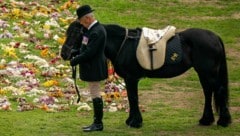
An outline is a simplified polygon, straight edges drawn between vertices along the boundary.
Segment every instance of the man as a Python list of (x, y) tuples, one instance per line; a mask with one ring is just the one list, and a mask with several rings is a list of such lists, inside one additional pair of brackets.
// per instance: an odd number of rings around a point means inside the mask
[(81, 80), (86, 81), (88, 82), (90, 94), (93, 101), (94, 116), (94, 120), (92, 124), (89, 126), (83, 127), (83, 131), (85, 132), (98, 131), (102, 131), (103, 129), (103, 124), (102, 120), (103, 116), (103, 102), (100, 93), (101, 92), (100, 85), (100, 81), (101, 81), (107, 78), (108, 74), (107, 73), (107, 64), (106, 59), (104, 54), (104, 50), (106, 42), (106, 33), (105, 29), (95, 18), (93, 12), (94, 11), (89, 5), (86, 5), (79, 7), (76, 12), (77, 12), (79, 22), (88, 30), (84, 34), (82, 42), (82, 45), (80, 49), (80, 54), (73, 58), (70, 62), (71, 66), (75, 66), (79, 64), (80, 64), (80, 76)]

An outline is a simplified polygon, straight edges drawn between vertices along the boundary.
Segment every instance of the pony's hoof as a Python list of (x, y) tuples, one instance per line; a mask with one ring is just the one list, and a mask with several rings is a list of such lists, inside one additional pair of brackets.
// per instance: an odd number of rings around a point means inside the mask
[(142, 123), (138, 123), (140, 124), (129, 124), (128, 127), (131, 128), (141, 128), (142, 127)]
[(203, 119), (203, 118), (199, 120), (199, 125), (208, 126), (212, 125), (214, 121), (213, 117), (212, 119)]
[(224, 127), (228, 127), (231, 123), (231, 119), (227, 118), (229, 119), (220, 119), (217, 121), (217, 125)]
[(133, 121), (134, 120), (127, 119), (126, 121), (126, 125), (131, 128), (141, 128), (142, 127), (142, 123), (138, 123)]
[(125, 121), (126, 125), (128, 125), (129, 127), (131, 119), (129, 118)]

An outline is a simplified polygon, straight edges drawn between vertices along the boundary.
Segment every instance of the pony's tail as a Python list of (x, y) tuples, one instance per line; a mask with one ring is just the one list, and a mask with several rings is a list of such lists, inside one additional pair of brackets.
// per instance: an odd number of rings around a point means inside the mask
[(218, 79), (218, 85), (216, 86), (220, 87), (214, 92), (214, 98), (216, 110), (219, 114), (220, 107), (228, 107), (229, 103), (229, 96), (228, 79), (228, 71), (227, 67), (226, 56), (225, 51), (224, 44), (221, 38), (219, 36), (220, 45), (222, 48), (221, 62), (219, 70)]

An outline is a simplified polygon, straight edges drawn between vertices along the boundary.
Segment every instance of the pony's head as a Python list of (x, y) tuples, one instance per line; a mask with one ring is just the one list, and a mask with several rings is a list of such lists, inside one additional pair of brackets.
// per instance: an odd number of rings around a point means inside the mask
[(81, 46), (83, 30), (84, 29), (82, 25), (77, 21), (75, 21), (71, 23), (68, 28), (66, 32), (66, 39), (62, 47), (61, 52), (61, 57), (65, 60), (70, 60), (78, 51), (79, 53), (80, 46)]

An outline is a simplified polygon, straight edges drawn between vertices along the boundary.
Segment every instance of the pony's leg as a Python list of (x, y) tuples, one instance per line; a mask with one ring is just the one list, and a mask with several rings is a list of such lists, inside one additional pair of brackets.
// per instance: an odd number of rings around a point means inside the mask
[(199, 124), (202, 125), (211, 125), (214, 121), (214, 117), (212, 107), (212, 96), (213, 92), (211, 86), (212, 83), (209, 82), (212, 82), (208, 80), (210, 80), (208, 76), (208, 78), (205, 78), (205, 76), (199, 74), (199, 78), (202, 86), (205, 98), (204, 110), (203, 113), (202, 117), (199, 121)]
[(130, 108), (128, 120), (127, 118), (126, 123), (129, 127), (140, 128), (142, 125), (142, 117), (139, 109), (138, 94), (138, 84), (139, 80), (134, 78), (128, 77), (130, 78), (125, 78), (125, 80), (127, 92), (129, 103)]
[(231, 123), (231, 116), (228, 107), (228, 89), (226, 86), (228, 85), (222, 85), (219, 78), (218, 78), (217, 74), (213, 74), (209, 73), (208, 75), (204, 75), (204, 74), (201, 75), (199, 74), (200, 81), (202, 85), (204, 92), (205, 98), (205, 102), (203, 115), (199, 122), (202, 125), (210, 125), (214, 122), (214, 118), (212, 108), (212, 95), (214, 92), (215, 108), (219, 115), (219, 119), (217, 122), (217, 124), (221, 126), (226, 127)]
[(227, 91), (223, 89), (227, 89), (228, 88), (220, 87), (218, 91), (215, 95), (216, 102), (215, 103), (217, 102), (219, 106), (219, 121), (218, 119), (217, 124), (221, 126), (226, 127), (230, 124), (231, 124), (231, 117), (228, 106), (228, 101), (227, 103), (228, 97), (227, 99), (228, 94), (226, 94)]

